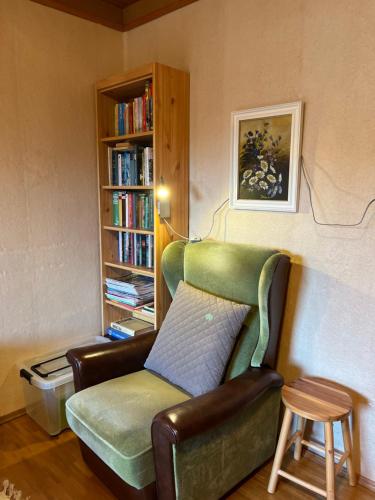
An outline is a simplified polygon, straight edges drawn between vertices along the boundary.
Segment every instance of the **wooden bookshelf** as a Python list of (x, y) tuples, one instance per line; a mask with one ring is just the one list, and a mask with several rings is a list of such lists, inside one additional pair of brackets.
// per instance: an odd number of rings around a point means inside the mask
[(143, 229), (136, 229), (119, 226), (105, 226), (104, 224), (103, 229), (105, 230), (121, 232), (127, 232), (135, 234), (142, 234), (147, 235), (145, 234), (153, 235), (154, 231)]
[(101, 142), (105, 143), (110, 144), (127, 141), (132, 142), (142, 142), (146, 139), (149, 138), (149, 139), (153, 137), (153, 131), (148, 131), (144, 132), (140, 132), (132, 134), (107, 137), (101, 138)]
[[(182, 71), (156, 63), (141, 67), (121, 75), (111, 77), (96, 84), (98, 174), (100, 217), (100, 243), (103, 334), (110, 322), (132, 315), (132, 310), (125, 305), (107, 299), (105, 295), (105, 277), (115, 278), (131, 272), (154, 278), (155, 327), (159, 329), (170, 304), (170, 296), (162, 274), (161, 265), (161, 256), (164, 249), (171, 241), (178, 239), (159, 218), (157, 211), (156, 189), (160, 184), (162, 179), (170, 191), (171, 217), (167, 220), (178, 233), (188, 235), (188, 185), (189, 181), (188, 162), (189, 140), (189, 75)], [(108, 149), (122, 142), (153, 148), (153, 186), (113, 186), (109, 178)], [(142, 192), (151, 193), (154, 189), (154, 226), (152, 230), (114, 226), (112, 220), (112, 195), (114, 191)], [(153, 130), (115, 136), (115, 105), (143, 95), (146, 81), (151, 81), (153, 86)], [(154, 241), (154, 268), (147, 268), (118, 261), (118, 233), (153, 235)]]
[(102, 189), (105, 190), (114, 190), (119, 191), (126, 190), (124, 191), (140, 190), (145, 191), (149, 190), (153, 190), (155, 188), (152, 186), (119, 186), (105, 185), (107, 186), (102, 186)]

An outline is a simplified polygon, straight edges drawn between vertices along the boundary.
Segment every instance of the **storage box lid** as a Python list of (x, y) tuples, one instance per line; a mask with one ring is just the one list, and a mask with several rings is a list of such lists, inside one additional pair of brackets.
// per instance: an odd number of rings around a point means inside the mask
[(62, 385), (73, 381), (73, 374), (72, 369), (66, 357), (67, 351), (73, 348), (108, 342), (111, 340), (101, 336), (95, 336), (82, 339), (73, 344), (68, 346), (63, 349), (42, 355), (20, 363), (20, 376), (25, 379), (31, 384), (43, 390), (53, 389)]

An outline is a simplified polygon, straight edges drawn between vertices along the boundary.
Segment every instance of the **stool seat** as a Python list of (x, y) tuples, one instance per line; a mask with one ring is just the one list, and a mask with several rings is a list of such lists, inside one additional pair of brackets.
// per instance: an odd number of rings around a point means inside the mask
[[(349, 420), (349, 416), (352, 410), (352, 401), (350, 395), (333, 382), (317, 377), (304, 377), (283, 386), (282, 391), (282, 400), (285, 406), (285, 412), (270, 478), (268, 488), (269, 493), (275, 493), (279, 475), (330, 500), (335, 500), (335, 478), (345, 463), (347, 465), (349, 484), (354, 486), (356, 482), (352, 459), (352, 447)], [(298, 461), (301, 457), (302, 447), (306, 446), (318, 451), (325, 453), (326, 465), (326, 489), (324, 490), (300, 478), (289, 473), (281, 468), (283, 455), (294, 444), (294, 458)], [(325, 442), (323, 446), (313, 441), (309, 441), (304, 438), (306, 420), (310, 420), (324, 423)], [(333, 422), (341, 422), (344, 450), (341, 454), (335, 452), (334, 443)], [(297, 419), (296, 432), (289, 438), (289, 432), (292, 424), (293, 414)], [(334, 463), (337, 456), (338, 462)]]
[(306, 377), (294, 381), (284, 386), (282, 390), (282, 399), (285, 406), (295, 413), (310, 420), (324, 422), (332, 422), (342, 420), (348, 416), (352, 409), (352, 401), (349, 394), (340, 389), (338, 385), (332, 382), (316, 377)]

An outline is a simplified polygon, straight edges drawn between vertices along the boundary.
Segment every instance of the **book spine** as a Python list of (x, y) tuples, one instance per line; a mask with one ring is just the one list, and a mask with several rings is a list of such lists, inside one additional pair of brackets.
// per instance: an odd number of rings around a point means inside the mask
[(133, 193), (128, 193), (128, 226), (129, 228), (133, 228)]
[(150, 97), (149, 102), (149, 112), (150, 130), (154, 129), (153, 128), (153, 83), (151, 82), (150, 81), (149, 90)]
[(118, 256), (120, 264), (122, 261), (123, 263), (123, 233), (121, 232), (119, 232), (118, 237)]
[(139, 106), (139, 131), (142, 131), (142, 123), (143, 119), (142, 106), (142, 101), (143, 103), (142, 97), (140, 97), (138, 98)]
[(117, 156), (117, 173), (118, 185), (120, 185), (121, 186), (123, 182), (122, 177), (122, 163), (121, 158), (122, 160), (121, 153), (118, 153)]
[(149, 216), (148, 218), (149, 212), (149, 196), (145, 196), (144, 199), (144, 208), (143, 206), (144, 212), (144, 223), (143, 227), (148, 230), (149, 228)]
[(129, 196), (127, 192), (125, 195), (125, 227), (129, 227)]
[(124, 111), (123, 105), (121, 102), (118, 106), (118, 135), (123, 135), (123, 109)]
[(152, 192), (150, 195), (150, 214), (149, 212), (150, 220), (150, 228), (153, 229), (154, 227), (154, 196)]
[(125, 263), (129, 263), (130, 248), (129, 247), (129, 234), (131, 233), (125, 233), (124, 238), (124, 261)]
[(123, 226), (123, 197), (122, 193), (119, 193), (118, 198), (118, 226)]
[(133, 202), (133, 210), (132, 227), (135, 228), (137, 227), (137, 201), (138, 195), (135, 193), (132, 194)]
[(129, 330), (129, 329), (115, 322), (111, 322), (111, 328), (117, 331), (122, 332), (129, 336), (134, 336), (135, 334), (136, 333), (132, 330)]
[(113, 328), (109, 327), (106, 329), (106, 333), (108, 336), (117, 340), (124, 340), (131, 337), (132, 336), (122, 332), (121, 332)]
[(129, 104), (125, 103), (124, 108), (124, 134), (128, 134), (128, 105)]
[(129, 155), (130, 155), (129, 151), (125, 151), (124, 154), (124, 185), (130, 185), (129, 178)]
[(121, 173), (122, 173), (121, 177), (123, 185), (126, 185), (126, 167), (125, 156), (125, 152), (122, 152), (121, 155)]
[(115, 191), (112, 195), (112, 219), (114, 227), (119, 225), (119, 192)]
[(148, 185), (147, 182), (147, 176), (148, 178), (147, 171), (147, 161), (148, 153), (148, 149), (147, 147), (143, 149), (142, 156), (142, 173), (143, 177), (142, 184), (146, 186)]
[(153, 235), (150, 235), (149, 252), (149, 268), (153, 268), (154, 266), (154, 239)]
[(111, 180), (110, 184), (114, 185), (118, 185), (117, 170), (117, 156), (116, 152), (112, 150), (111, 159)]
[(115, 136), (118, 136), (119, 134), (118, 122), (119, 118), (119, 104), (116, 104), (115, 107)]
[(137, 242), (137, 234), (133, 234), (133, 264), (137, 266), (138, 264), (138, 258), (137, 249), (138, 251)]
[(144, 94), (142, 98), (142, 129), (143, 131), (147, 131), (146, 113), (146, 95)]
[(147, 252), (146, 239), (146, 235), (141, 235), (141, 265), (145, 267), (147, 266)]
[(129, 132), (130, 134), (134, 133), (133, 118), (133, 102), (130, 102), (129, 105)]

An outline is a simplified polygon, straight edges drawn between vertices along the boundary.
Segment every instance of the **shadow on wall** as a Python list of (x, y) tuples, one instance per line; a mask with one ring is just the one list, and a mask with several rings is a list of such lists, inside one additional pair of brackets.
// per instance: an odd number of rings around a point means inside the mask
[(280, 342), (278, 362), (278, 369), (285, 378), (287, 373), (287, 380), (291, 380), (301, 376), (301, 368), (297, 366), (294, 366), (288, 362), (293, 336), (293, 332), (295, 332), (295, 320), (299, 306), (299, 301), (301, 297), (301, 288), (303, 271), (302, 258), (299, 256), (291, 256), (288, 251), (282, 249), (282, 252), (288, 254), (292, 261), (291, 265), (287, 295)]
[[(358, 365), (348, 366), (344, 355), (348, 348), (345, 344), (345, 338), (353, 336), (353, 328), (349, 322), (345, 320), (345, 313), (342, 308), (345, 303), (345, 297), (351, 297), (355, 294), (361, 295), (358, 291), (354, 291), (342, 283), (338, 284), (334, 278), (318, 271), (303, 266), (301, 257), (293, 256), (293, 262), (291, 268), (288, 292), (279, 353), (278, 370), (284, 377), (286, 382), (290, 381), (302, 376), (321, 376), (335, 383), (352, 397), (353, 405), (352, 422), (353, 458), (354, 466), (357, 473), (361, 473), (361, 438), (360, 417), (371, 403), (367, 397), (342, 383), (336, 381), (338, 377), (347, 379), (351, 369), (358, 370)], [(306, 426), (306, 438), (315, 440), (319, 443), (324, 443), (324, 428), (322, 424), (309, 422)], [(326, 325), (333, 324), (330, 316), (337, 314), (337, 327), (340, 331), (340, 336), (341, 344), (330, 338), (330, 331)], [(339, 451), (343, 451), (343, 445), (341, 431), (341, 425), (338, 421), (334, 426), (335, 449)], [(354, 311), (349, 311), (347, 316), (357, 327), (360, 332), (360, 325)], [(363, 305), (369, 303), (363, 296), (356, 298), (355, 302), (363, 301)], [(365, 317), (366, 321), (371, 321), (369, 317)], [(353, 351), (353, 361), (356, 355)], [(356, 314), (360, 315), (357, 309)]]

